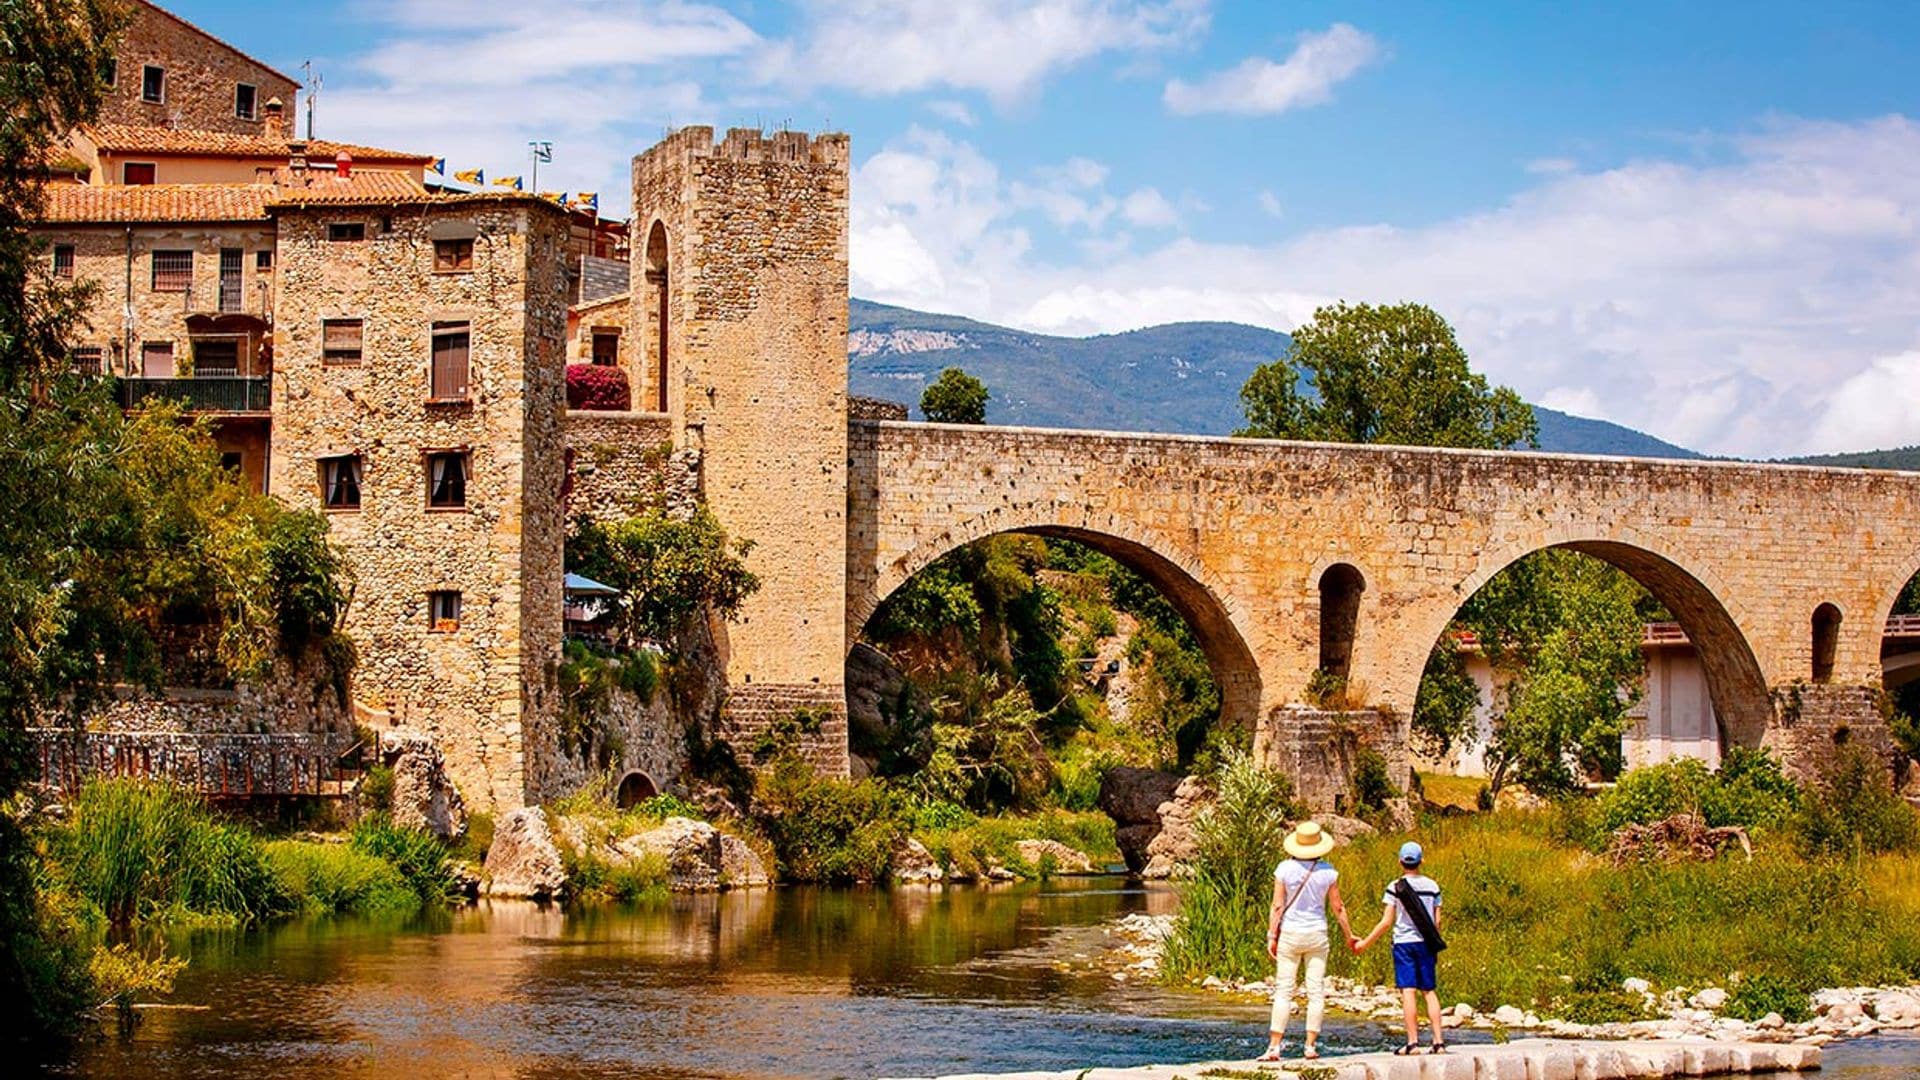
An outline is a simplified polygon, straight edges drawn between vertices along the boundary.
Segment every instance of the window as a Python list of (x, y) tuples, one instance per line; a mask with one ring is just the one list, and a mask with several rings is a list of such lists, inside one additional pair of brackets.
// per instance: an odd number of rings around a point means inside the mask
[(609, 366), (617, 364), (620, 335), (617, 330), (594, 330), (592, 337), (592, 363), (596, 365)]
[(83, 346), (74, 348), (72, 355), (72, 370), (78, 374), (97, 375), (102, 373), (102, 349), (97, 346)]
[(239, 340), (232, 338), (194, 338), (191, 342), (194, 363), (193, 374), (196, 378), (231, 378), (239, 376)]
[(430, 386), (430, 401), (463, 401), (468, 399), (470, 323), (464, 322), (437, 322), (433, 324), (432, 335)]
[(186, 292), (191, 288), (193, 254), (191, 250), (156, 250), (152, 252), (151, 287), (155, 292)]
[(358, 365), (362, 359), (362, 343), (363, 323), (362, 319), (328, 319), (322, 321), (323, 339), (323, 363), (330, 365)]
[(261, 250), (256, 252), (255, 259), (256, 270), (261, 272), (270, 271), (273, 267), (274, 252), (270, 250)]
[(1842, 617), (1840, 609), (1831, 603), (1821, 603), (1812, 615), (1812, 680), (1816, 683), (1829, 683), (1832, 678)]
[(116, 87), (118, 82), (117, 73), (117, 58), (109, 57), (102, 62), (101, 74), (104, 84), (109, 87)]
[(174, 375), (173, 346), (171, 342), (143, 342), (141, 349), (141, 376), (148, 378), (170, 378)]
[(144, 163), (128, 162), (123, 164), (123, 184), (133, 186), (156, 184), (156, 166), (152, 163)]
[(75, 257), (75, 245), (67, 244), (54, 245), (52, 253), (52, 269), (54, 276), (62, 278), (70, 278), (74, 277)]
[(439, 509), (457, 509), (466, 507), (466, 487), (470, 471), (470, 455), (463, 452), (436, 452), (427, 454), (428, 506)]
[(439, 272), (471, 271), (473, 267), (473, 241), (469, 239), (444, 239), (435, 241), (435, 262), (434, 269)]
[(337, 222), (328, 224), (328, 240), (342, 242), (362, 241), (365, 237), (365, 224), (360, 222)]
[(437, 590), (428, 592), (429, 630), (435, 632), (450, 632), (458, 629), (461, 611), (461, 592), (453, 590)]
[(355, 510), (361, 507), (362, 459), (358, 454), (320, 459), (320, 475), (323, 503), (327, 510)]
[(143, 69), (142, 101), (152, 103), (162, 103), (165, 99), (165, 72), (163, 68), (155, 65), (145, 65)]
[(256, 118), (256, 102), (257, 92), (255, 86), (241, 83), (236, 85), (235, 104), (235, 114), (238, 118), (251, 120)]

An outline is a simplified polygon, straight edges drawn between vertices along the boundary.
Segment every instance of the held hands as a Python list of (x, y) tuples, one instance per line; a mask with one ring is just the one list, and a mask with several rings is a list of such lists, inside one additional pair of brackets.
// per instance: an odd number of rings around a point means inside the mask
[(1270, 933), (1267, 940), (1267, 950), (1271, 958), (1277, 959), (1278, 951), (1278, 936)]
[(1370, 939), (1366, 940), (1361, 939), (1350, 933), (1347, 936), (1347, 943), (1349, 948), (1353, 954), (1358, 955), (1370, 944)]

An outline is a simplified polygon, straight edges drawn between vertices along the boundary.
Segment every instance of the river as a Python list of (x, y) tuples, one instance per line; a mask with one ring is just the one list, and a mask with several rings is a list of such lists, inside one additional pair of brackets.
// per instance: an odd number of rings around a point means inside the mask
[[(1105, 941), (1099, 925), (1124, 913), (1170, 911), (1174, 898), (1167, 889), (1090, 879), (1014, 886), (923, 891), (779, 889), (567, 910), (496, 902), (404, 919), (298, 921), (255, 932), (193, 935), (175, 943), (194, 957), (168, 1008), (149, 1010), (131, 1040), (109, 1037), (91, 1045), (66, 1071), (71, 1075), (118, 1078), (379, 1076), (386, 1080), (462, 1075), (569, 1077), (865, 1077), (1135, 1064), (1252, 1055), (1264, 1044), (1264, 1009), (1210, 995), (1115, 981), (1091, 961)], [(1881, 1038), (1831, 1050), (1826, 1077), (1879, 1080), (1920, 1075), (1920, 1043)], [(1327, 1047), (1376, 1048), (1392, 1040), (1378, 1024), (1329, 1020)]]

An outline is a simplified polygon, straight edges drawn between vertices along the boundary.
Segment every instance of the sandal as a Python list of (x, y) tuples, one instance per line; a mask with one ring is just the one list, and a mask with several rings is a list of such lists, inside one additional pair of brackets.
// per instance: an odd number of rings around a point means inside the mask
[(1270, 1046), (1267, 1051), (1254, 1060), (1257, 1062), (1277, 1062), (1281, 1060), (1286, 1044), (1283, 1042), (1277, 1046)]
[(1312, 1046), (1307, 1046), (1303, 1052), (1302, 1057), (1306, 1060), (1316, 1060), (1320, 1058), (1320, 1054), (1316, 1047)]
[(1394, 1056), (1408, 1056), (1420, 1053), (1420, 1046), (1416, 1043), (1409, 1043), (1402, 1047), (1393, 1051)]
[(1448, 1052), (1447, 1042), (1443, 1041), (1437, 1041), (1431, 1044), (1430, 1054), (1444, 1054)]

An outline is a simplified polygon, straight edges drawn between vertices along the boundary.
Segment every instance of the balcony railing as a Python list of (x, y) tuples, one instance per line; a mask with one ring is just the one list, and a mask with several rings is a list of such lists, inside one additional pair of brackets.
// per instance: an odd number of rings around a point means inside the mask
[(270, 379), (265, 377), (223, 377), (160, 378), (123, 378), (118, 381), (121, 407), (130, 409), (150, 400), (161, 399), (180, 401), (187, 411), (238, 413), (264, 413), (270, 411)]

